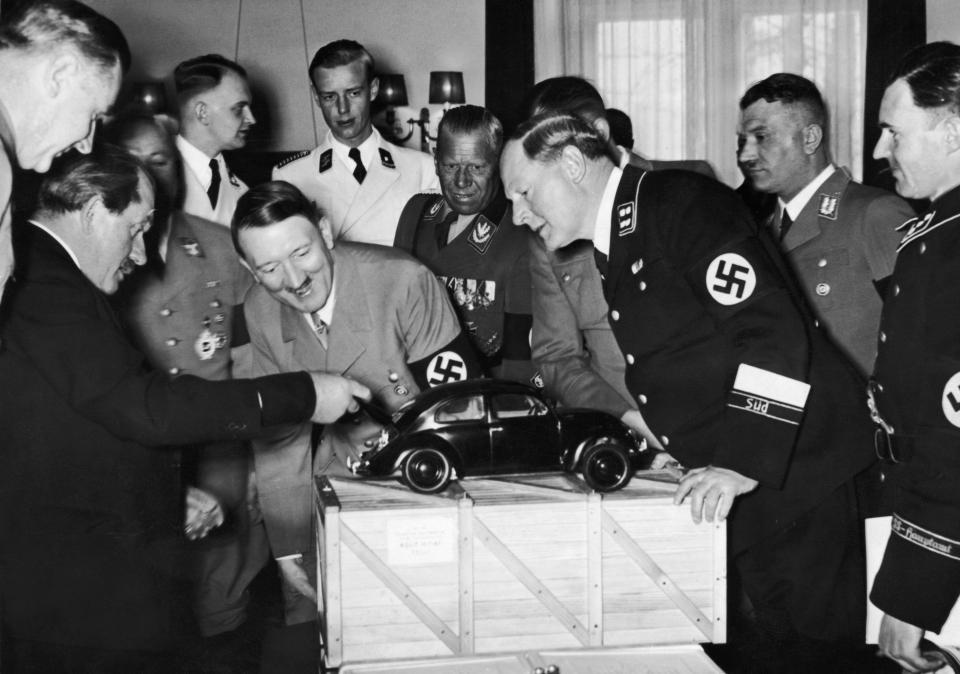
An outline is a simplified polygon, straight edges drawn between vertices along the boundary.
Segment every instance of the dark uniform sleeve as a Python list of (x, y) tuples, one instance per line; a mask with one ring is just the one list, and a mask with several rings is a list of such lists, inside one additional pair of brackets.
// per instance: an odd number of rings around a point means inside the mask
[(472, 346), (461, 328), (447, 293), (433, 274), (425, 267), (418, 264), (407, 281), (406, 300), (398, 306), (397, 322), (403, 331), (403, 341), (406, 346), (408, 357), (408, 365), (419, 387), (425, 389), (445, 383), (480, 377), (481, 371)]
[(298, 373), (249, 380), (211, 381), (187, 375), (170, 379), (165, 373), (149, 372), (142, 354), (134, 348), (112, 321), (108, 305), (90, 293), (80, 302), (78, 293), (35, 292), (36, 285), (20, 288), (17, 310), (29, 327), (30, 339), (17, 339), (12, 347), (22, 351), (54, 389), (80, 413), (121, 437), (149, 446), (172, 445), (256, 437), (271, 425), (310, 418), (315, 405), (315, 395), (309, 375)]
[(734, 192), (717, 187), (706, 190), (705, 198), (689, 200), (681, 217), (689, 222), (704, 223), (702, 227), (680, 227), (664, 233), (670, 257), (682, 263), (685, 279), (702, 306), (735, 350), (735, 366), (729, 377), (723, 437), (717, 438), (713, 464), (753, 478), (770, 488), (780, 488), (788, 470), (797, 432), (804, 412), (809, 387), (805, 380), (809, 364), (808, 343), (804, 322), (777, 269), (758, 237), (749, 215)]
[[(531, 304), (531, 281), (528, 249), (524, 248), (513, 261), (504, 299), (503, 334), (499, 365), (495, 370), (495, 376), (531, 384), (535, 378), (534, 366), (532, 362), (531, 345), (532, 313)], [(525, 233), (530, 231), (524, 228)]]

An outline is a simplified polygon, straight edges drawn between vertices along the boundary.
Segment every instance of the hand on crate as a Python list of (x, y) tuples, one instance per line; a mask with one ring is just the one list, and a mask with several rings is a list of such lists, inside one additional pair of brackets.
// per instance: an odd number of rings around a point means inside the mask
[(315, 589), (311, 583), (307, 572), (303, 565), (303, 560), (301, 556), (276, 559), (284, 582), (288, 585), (302, 595), (310, 599), (315, 603), (317, 602), (317, 594)]
[(699, 524), (704, 518), (709, 522), (725, 520), (737, 496), (750, 492), (758, 485), (757, 481), (729, 469), (707, 466), (707, 467), (692, 469), (682, 478), (674, 495), (674, 503), (678, 505), (689, 495), (692, 520)]

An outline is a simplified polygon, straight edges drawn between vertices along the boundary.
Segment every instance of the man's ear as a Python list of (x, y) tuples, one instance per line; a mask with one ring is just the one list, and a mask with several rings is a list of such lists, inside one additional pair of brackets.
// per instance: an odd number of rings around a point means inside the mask
[(558, 160), (564, 173), (570, 181), (576, 184), (581, 182), (586, 174), (586, 159), (580, 150), (571, 144), (564, 147)]
[(243, 255), (238, 255), (238, 258), (242, 266), (251, 274), (255, 281), (258, 285), (260, 282), (255, 272), (250, 266)]
[(208, 109), (207, 105), (204, 101), (198, 100), (193, 104), (193, 113), (196, 119), (202, 124), (206, 125), (208, 122)]
[(379, 77), (374, 77), (370, 82), (369, 86), (370, 90), (370, 96), (371, 102), (377, 98), (379, 91)]
[(95, 224), (96, 218), (100, 211), (105, 209), (101, 197), (96, 196), (89, 199), (83, 206), (80, 211), (81, 225), (81, 230), (84, 235), (88, 235), (92, 234), (95, 228)]
[(46, 90), (51, 97), (57, 97), (69, 90), (68, 84), (76, 79), (80, 73), (81, 63), (76, 53), (69, 49), (60, 49), (52, 55), (46, 62), (46, 66), (44, 70), (44, 85)]
[(821, 146), (823, 139), (823, 128), (818, 124), (807, 124), (803, 130), (803, 142), (804, 152), (809, 155), (814, 154)]
[(960, 149), (960, 115), (952, 114), (943, 120), (944, 128), (944, 137), (948, 154), (956, 152)]
[(309, 88), (313, 99), (316, 104), (320, 107), (320, 102), (319, 93), (311, 77), (308, 78), (309, 84)]

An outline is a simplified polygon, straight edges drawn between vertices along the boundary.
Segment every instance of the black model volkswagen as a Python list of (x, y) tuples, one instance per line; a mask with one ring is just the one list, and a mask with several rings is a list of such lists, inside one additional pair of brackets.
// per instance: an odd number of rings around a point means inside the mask
[(583, 409), (557, 409), (534, 388), (516, 382), (491, 379), (478, 379), (443, 385), (424, 391), (393, 414), (378, 438), (348, 462), (354, 474), (369, 476), (390, 476), (398, 473), (410, 488), (421, 493), (435, 493), (444, 490), (451, 480), (460, 477), (567, 470), (581, 473), (585, 482), (596, 491), (612, 491), (625, 486), (644, 461), (639, 443), (630, 430), (615, 417), (605, 412)]

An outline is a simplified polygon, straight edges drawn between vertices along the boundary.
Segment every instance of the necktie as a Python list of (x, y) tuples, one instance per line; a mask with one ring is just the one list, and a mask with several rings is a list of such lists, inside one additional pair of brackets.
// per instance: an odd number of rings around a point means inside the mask
[(362, 183), (364, 180), (367, 172), (363, 165), (359, 149), (355, 147), (349, 150), (348, 155), (356, 164), (353, 174), (358, 183)]
[(596, 265), (602, 278), (605, 279), (608, 269), (608, 257), (604, 254), (596, 249), (593, 252)]
[(209, 164), (211, 171), (211, 181), (207, 191), (208, 197), (211, 203), (211, 207), (215, 209), (217, 205), (219, 190), (221, 182), (221, 178), (219, 170), (219, 162), (215, 159), (211, 159)]
[(780, 229), (779, 240), (782, 242), (793, 223), (793, 222), (788, 212), (784, 209), (782, 213), (780, 225)]
[(319, 340), (324, 349), (326, 349), (328, 344), (328, 325), (316, 314), (311, 314), (311, 319), (317, 339)]

